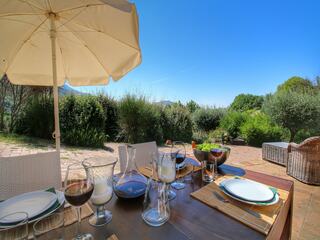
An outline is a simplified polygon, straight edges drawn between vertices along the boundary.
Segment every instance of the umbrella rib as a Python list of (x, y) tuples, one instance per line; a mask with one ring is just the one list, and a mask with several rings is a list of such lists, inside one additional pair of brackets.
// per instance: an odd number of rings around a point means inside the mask
[(42, 13), (38, 13), (40, 14), (36, 13), (8, 13), (6, 14), (0, 14), (0, 18), (4, 17), (19, 16), (30, 16), (45, 15)]
[(101, 4), (89, 4), (85, 5), (72, 8), (64, 9), (61, 10), (57, 12), (57, 14), (62, 13), (68, 11), (72, 11), (78, 9), (91, 7), (100, 6), (107, 5), (103, 3)]
[[(19, 48), (18, 48), (16, 52), (12, 58), (13, 60), (25, 44), (38, 29), (47, 21), (48, 17), (46, 17), (46, 19), (37, 26), (29, 35), (24, 41), (23, 39), (23, 42)], [(9, 63), (5, 71), (3, 72), (7, 72), (10, 67), (10, 65)]]
[[(124, 42), (117, 38), (105, 32), (99, 31), (95, 29), (85, 26), (76, 22), (73, 22), (73, 23), (86, 28), (92, 31), (93, 32), (98, 32), (103, 34), (117, 41), (122, 44), (135, 50), (139, 52), (141, 50), (129, 44)], [(68, 19), (64, 17), (60, 17), (66, 19), (67, 21)]]
[[(112, 76), (108, 70), (102, 63), (95, 53), (91, 50), (90, 49), (83, 41), (83, 40), (72, 31), (69, 32), (74, 35), (88, 50), (95, 58), (97, 61), (105, 71), (108, 75), (108, 76)], [(66, 28), (68, 27), (66, 26), (65, 26)]]
[(32, 6), (38, 9), (39, 10), (41, 10), (45, 12), (47, 10), (45, 9), (44, 9), (35, 4), (28, 1), (23, 0), (19, 0), (20, 2), (25, 3), (27, 3), (32, 9)]

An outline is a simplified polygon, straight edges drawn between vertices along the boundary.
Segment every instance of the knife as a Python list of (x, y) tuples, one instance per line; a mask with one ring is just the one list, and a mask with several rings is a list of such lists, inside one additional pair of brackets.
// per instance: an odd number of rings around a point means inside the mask
[[(220, 201), (224, 203), (230, 203), (230, 201), (226, 199), (220, 194), (218, 192), (214, 191), (213, 193), (216, 198)], [(238, 207), (241, 209), (254, 216), (258, 218), (261, 218), (261, 215), (258, 213), (250, 209), (242, 208)]]

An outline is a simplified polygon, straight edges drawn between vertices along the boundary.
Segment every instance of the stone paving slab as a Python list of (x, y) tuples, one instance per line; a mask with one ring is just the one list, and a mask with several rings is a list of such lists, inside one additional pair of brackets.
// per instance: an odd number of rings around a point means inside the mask
[[(227, 163), (234, 166), (246, 169), (264, 173), (286, 179), (293, 180), (295, 185), (294, 200), (293, 225), (293, 230), (292, 239), (296, 240), (311, 239), (320, 239), (320, 186), (314, 186), (305, 184), (298, 181), (289, 176), (287, 176), (285, 167), (262, 160), (262, 153), (261, 148), (257, 148), (245, 146), (231, 146), (231, 153)], [(61, 165), (63, 178), (66, 169), (68, 165), (74, 162), (80, 162), (88, 157), (113, 155), (118, 157), (118, 149), (119, 143), (105, 143), (105, 149), (98, 149), (76, 148), (62, 146), (61, 151)], [(34, 147), (24, 144), (15, 144), (0, 142), (0, 156), (12, 156), (23, 155), (54, 150), (54, 146), (42, 147)], [(193, 153), (190, 144), (187, 148), (188, 153)], [(121, 171), (118, 163), (115, 169), (116, 172)]]

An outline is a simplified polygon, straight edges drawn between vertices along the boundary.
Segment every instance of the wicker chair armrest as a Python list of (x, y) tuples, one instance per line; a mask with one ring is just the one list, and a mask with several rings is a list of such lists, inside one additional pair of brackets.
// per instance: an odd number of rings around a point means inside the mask
[(291, 142), (290, 144), (289, 142), (288, 149), (289, 154), (293, 149), (296, 150), (299, 148), (299, 144), (297, 144), (293, 142)]

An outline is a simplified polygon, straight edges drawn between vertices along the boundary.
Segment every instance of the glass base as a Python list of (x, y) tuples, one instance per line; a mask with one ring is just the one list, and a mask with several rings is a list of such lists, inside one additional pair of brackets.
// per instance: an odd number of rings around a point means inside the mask
[(184, 189), (185, 188), (185, 184), (181, 182), (174, 182), (170, 185), (175, 189), (178, 190)]
[(176, 199), (176, 193), (172, 190), (171, 189), (167, 191), (168, 200), (170, 201), (174, 199), (175, 197)]
[(77, 235), (74, 239), (73, 237), (73, 240), (94, 240), (94, 239), (92, 235), (93, 234), (88, 233), (85, 233)]
[(98, 215), (96, 212), (89, 220), (89, 224), (93, 226), (102, 226), (107, 224), (111, 222), (112, 218), (112, 214), (111, 211), (105, 210), (101, 211), (99, 211)]
[(159, 209), (152, 208), (142, 213), (142, 217), (143, 219), (148, 225), (152, 226), (157, 227), (162, 225), (169, 220), (169, 215), (165, 214), (161, 214), (158, 210)]

